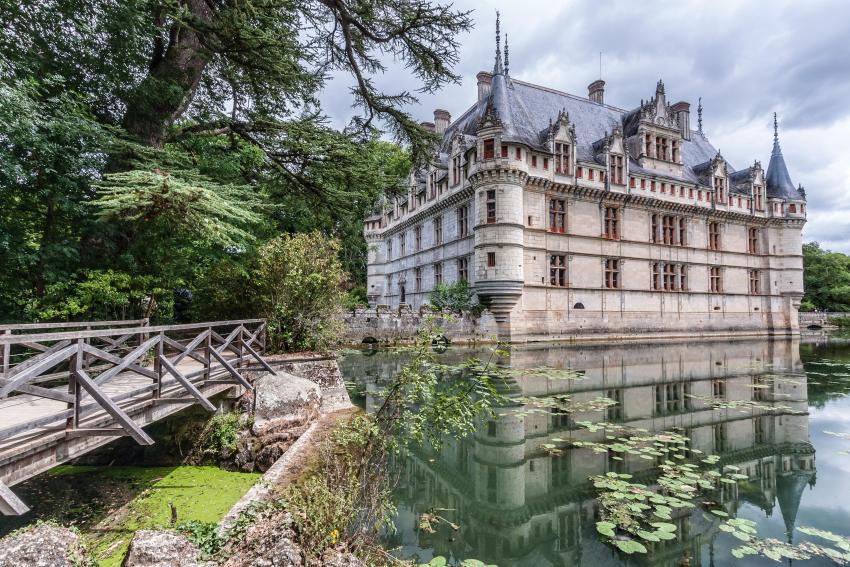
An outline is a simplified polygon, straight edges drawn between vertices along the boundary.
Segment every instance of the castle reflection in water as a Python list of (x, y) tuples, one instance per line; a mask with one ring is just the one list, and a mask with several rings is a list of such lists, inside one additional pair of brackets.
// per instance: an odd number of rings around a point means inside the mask
[[(461, 441), (448, 440), (439, 455), (422, 448), (405, 459), (398, 497), (397, 533), (392, 541), (410, 555), (422, 549), (450, 557), (472, 557), (501, 565), (596, 565), (616, 562), (616, 554), (595, 536), (596, 506), (589, 476), (611, 471), (632, 473), (638, 481), (650, 478), (655, 462), (625, 453), (621, 461), (585, 448), (572, 448), (554, 456), (542, 446), (558, 439), (605, 441), (605, 430), (591, 432), (574, 424), (579, 421), (612, 422), (653, 431), (679, 429), (691, 439), (690, 448), (721, 456), (721, 465), (737, 465), (749, 480), (725, 486), (717, 501), (732, 515), (745, 502), (762, 509), (766, 515), (780, 514), (790, 535), (804, 488), (815, 481), (815, 450), (809, 441), (807, 387), (797, 340), (751, 341), (575, 346), (532, 345), (514, 348), (504, 363), (515, 369), (537, 369), (542, 366), (575, 371), (581, 379), (554, 378), (536, 371), (512, 377), (506, 393), (518, 403), (498, 409), (496, 418), (481, 425), (475, 434)], [(700, 565), (712, 553), (717, 525), (698, 511), (687, 511), (674, 518), (679, 538), (653, 550), (652, 565)], [(355, 355), (342, 360), (343, 373), (366, 390), (362, 400), (368, 409), (380, 401), (373, 395), (405, 362), (398, 354), (378, 352), (372, 356)], [(552, 396), (565, 393), (578, 402), (605, 397), (618, 401), (618, 405), (595, 411), (567, 414), (556, 410), (536, 411), (521, 398)], [(420, 514), (434, 508), (446, 510), (439, 513), (460, 526), (459, 530), (440, 529), (432, 535), (416, 528)], [(459, 362), (477, 353), (467, 349), (451, 349), (443, 356), (446, 363)], [(713, 400), (759, 402), (714, 410)]]

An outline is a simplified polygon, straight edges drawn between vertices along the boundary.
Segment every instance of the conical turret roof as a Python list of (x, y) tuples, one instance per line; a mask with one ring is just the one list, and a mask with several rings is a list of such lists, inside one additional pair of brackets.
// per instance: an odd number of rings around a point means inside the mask
[(776, 116), (774, 113), (774, 141), (772, 153), (766, 175), (766, 182), (767, 196), (770, 198), (778, 198), (798, 200), (801, 196), (791, 179), (790, 175), (786, 166), (779, 142)]

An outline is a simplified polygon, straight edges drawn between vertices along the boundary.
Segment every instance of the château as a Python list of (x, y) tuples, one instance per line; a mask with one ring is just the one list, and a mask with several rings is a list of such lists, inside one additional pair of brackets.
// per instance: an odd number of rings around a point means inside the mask
[(798, 332), (798, 309), (803, 290), (801, 231), (806, 219), (806, 192), (792, 183), (780, 146), (775, 115), (773, 148), (766, 172), (759, 161), (736, 170), (706, 138), (700, 102), (696, 129), (692, 129), (689, 102), (669, 102), (663, 81), (658, 81), (653, 95), (629, 111), (604, 103), (604, 80), (592, 81), (584, 98), (511, 78), (507, 43), (502, 52), (498, 24), (494, 70), (477, 74), (477, 102), (453, 122), (448, 111), (435, 110), (433, 122), (422, 123), (442, 138), (431, 166), (412, 171), (408, 195), (382, 204), (382, 211), (366, 219), (365, 234), (369, 248), (367, 293), (371, 305), (422, 307), (437, 284), (465, 280), (493, 315), (499, 338), (514, 340), (556, 339), (591, 334), (610, 336), (646, 335), (791, 334)]

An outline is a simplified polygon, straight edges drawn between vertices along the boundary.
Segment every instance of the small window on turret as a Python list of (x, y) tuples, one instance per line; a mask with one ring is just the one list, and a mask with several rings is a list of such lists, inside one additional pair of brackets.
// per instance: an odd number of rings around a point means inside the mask
[(531, 159), (531, 163), (532, 167), (537, 167), (537, 157), (536, 155), (532, 155)]
[(504, 158), (508, 158), (508, 146), (504, 144), (501, 147), (501, 157)]
[(495, 267), (496, 265), (496, 256), (495, 252), (488, 252), (487, 255), (487, 267)]
[(490, 138), (491, 139), (485, 139), (483, 143), (483, 150), (484, 152), (483, 159), (487, 160), (488, 159), (494, 159), (495, 155), (494, 156), (495, 150), (495, 143), (494, 139)]

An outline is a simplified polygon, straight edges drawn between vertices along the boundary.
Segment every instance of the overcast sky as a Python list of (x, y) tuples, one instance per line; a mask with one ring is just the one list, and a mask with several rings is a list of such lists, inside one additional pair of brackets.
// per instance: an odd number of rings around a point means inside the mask
[[(516, 78), (586, 97), (588, 84), (599, 77), (599, 52), (602, 51), (602, 78), (606, 81), (605, 102), (628, 110), (654, 95), (657, 79), (663, 78), (669, 103), (684, 100), (691, 103), (691, 125), (695, 130), (697, 99), (702, 96), (704, 129), (710, 141), (737, 170), (759, 159), (766, 170), (772, 145), (772, 112), (779, 113), (781, 147), (793, 181), (806, 187), (809, 208), (804, 240), (819, 240), (824, 247), (850, 253), (850, 145), (850, 2), (845, 0), (767, 1), (650, 1), (560, 0), (486, 1), (457, 0), (456, 8), (474, 10), (475, 29), (463, 38), (457, 70), (463, 79), (460, 85), (449, 85), (435, 95), (420, 96), (420, 104), (408, 109), (415, 117), (431, 121), (434, 108), (444, 108), (457, 118), (476, 98), (476, 72), (493, 68), (495, 9), (501, 11), (502, 31), (509, 35), (511, 75)], [(331, 82), (324, 96), (325, 110), (342, 124), (351, 116), (345, 79)], [(402, 69), (394, 66), (376, 82), (388, 90), (416, 89), (417, 81)]]

